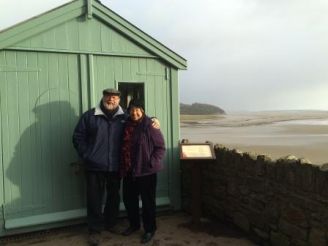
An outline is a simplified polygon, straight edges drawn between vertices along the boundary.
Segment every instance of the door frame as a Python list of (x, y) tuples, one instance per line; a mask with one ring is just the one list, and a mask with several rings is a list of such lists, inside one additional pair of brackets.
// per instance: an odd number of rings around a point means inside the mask
[[(146, 94), (146, 83), (144, 82), (129, 82), (123, 81), (125, 82), (118, 81), (116, 86), (119, 91), (120, 84), (127, 84), (131, 85), (135, 84), (139, 86), (140, 85), (142, 85), (143, 89), (143, 101), (145, 109), (146, 112), (146, 98), (145, 100)], [(123, 106), (124, 106), (126, 110), (128, 107), (128, 102), (126, 106), (125, 103), (125, 101)], [(121, 92), (121, 103), (122, 101), (122, 90)]]
[[(148, 91), (147, 84), (146, 80), (141, 81), (137, 80), (139, 81), (133, 80), (132, 81), (126, 80), (115, 80), (115, 87), (118, 91), (119, 89), (119, 85), (120, 83), (133, 84), (143, 84), (144, 96), (144, 102), (145, 112), (147, 112), (148, 99), (147, 94)], [(123, 109), (125, 110), (128, 108)]]

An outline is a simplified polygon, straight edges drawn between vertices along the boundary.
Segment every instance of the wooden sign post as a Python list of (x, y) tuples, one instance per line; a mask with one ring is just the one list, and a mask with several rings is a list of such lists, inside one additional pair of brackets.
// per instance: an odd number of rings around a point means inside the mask
[(192, 203), (191, 207), (192, 213), (192, 225), (199, 225), (202, 212), (201, 211), (201, 182), (202, 184), (201, 176), (202, 164), (207, 160), (212, 160), (216, 159), (212, 143), (204, 143), (199, 144), (191, 143), (180, 143), (180, 160), (187, 160), (192, 166)]

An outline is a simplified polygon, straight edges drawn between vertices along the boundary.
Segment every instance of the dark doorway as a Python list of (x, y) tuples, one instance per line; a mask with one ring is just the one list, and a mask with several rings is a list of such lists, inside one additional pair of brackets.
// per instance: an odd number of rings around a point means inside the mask
[(144, 83), (135, 83), (123, 82), (119, 82), (118, 85), (118, 89), (121, 93), (121, 98), (120, 105), (126, 110), (129, 104), (129, 103), (132, 99), (136, 99), (140, 100), (144, 103), (145, 103), (144, 92)]

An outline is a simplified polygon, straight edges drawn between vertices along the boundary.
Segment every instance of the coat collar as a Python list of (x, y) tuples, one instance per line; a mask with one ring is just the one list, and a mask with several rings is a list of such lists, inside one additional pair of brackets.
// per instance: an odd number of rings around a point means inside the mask
[[(100, 105), (99, 103), (95, 108), (94, 116), (95, 114), (95, 116), (102, 115), (106, 116), (104, 112), (101, 110)], [(113, 117), (117, 117), (115, 116), (120, 115), (124, 114), (124, 112), (121, 106), (119, 104), (118, 108), (119, 107), (118, 111), (115, 113)]]

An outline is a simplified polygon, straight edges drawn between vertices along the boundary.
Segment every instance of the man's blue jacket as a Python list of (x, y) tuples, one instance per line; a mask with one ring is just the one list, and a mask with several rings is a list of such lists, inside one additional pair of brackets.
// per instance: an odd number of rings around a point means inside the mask
[(84, 161), (86, 165), (86, 169), (90, 171), (105, 171), (112, 172), (118, 171), (120, 162), (121, 149), (125, 124), (126, 122), (127, 116), (119, 105), (119, 109), (112, 119), (108, 119), (98, 105), (97, 107), (89, 110), (83, 114), (75, 128), (73, 135), (73, 144), (79, 155)]

